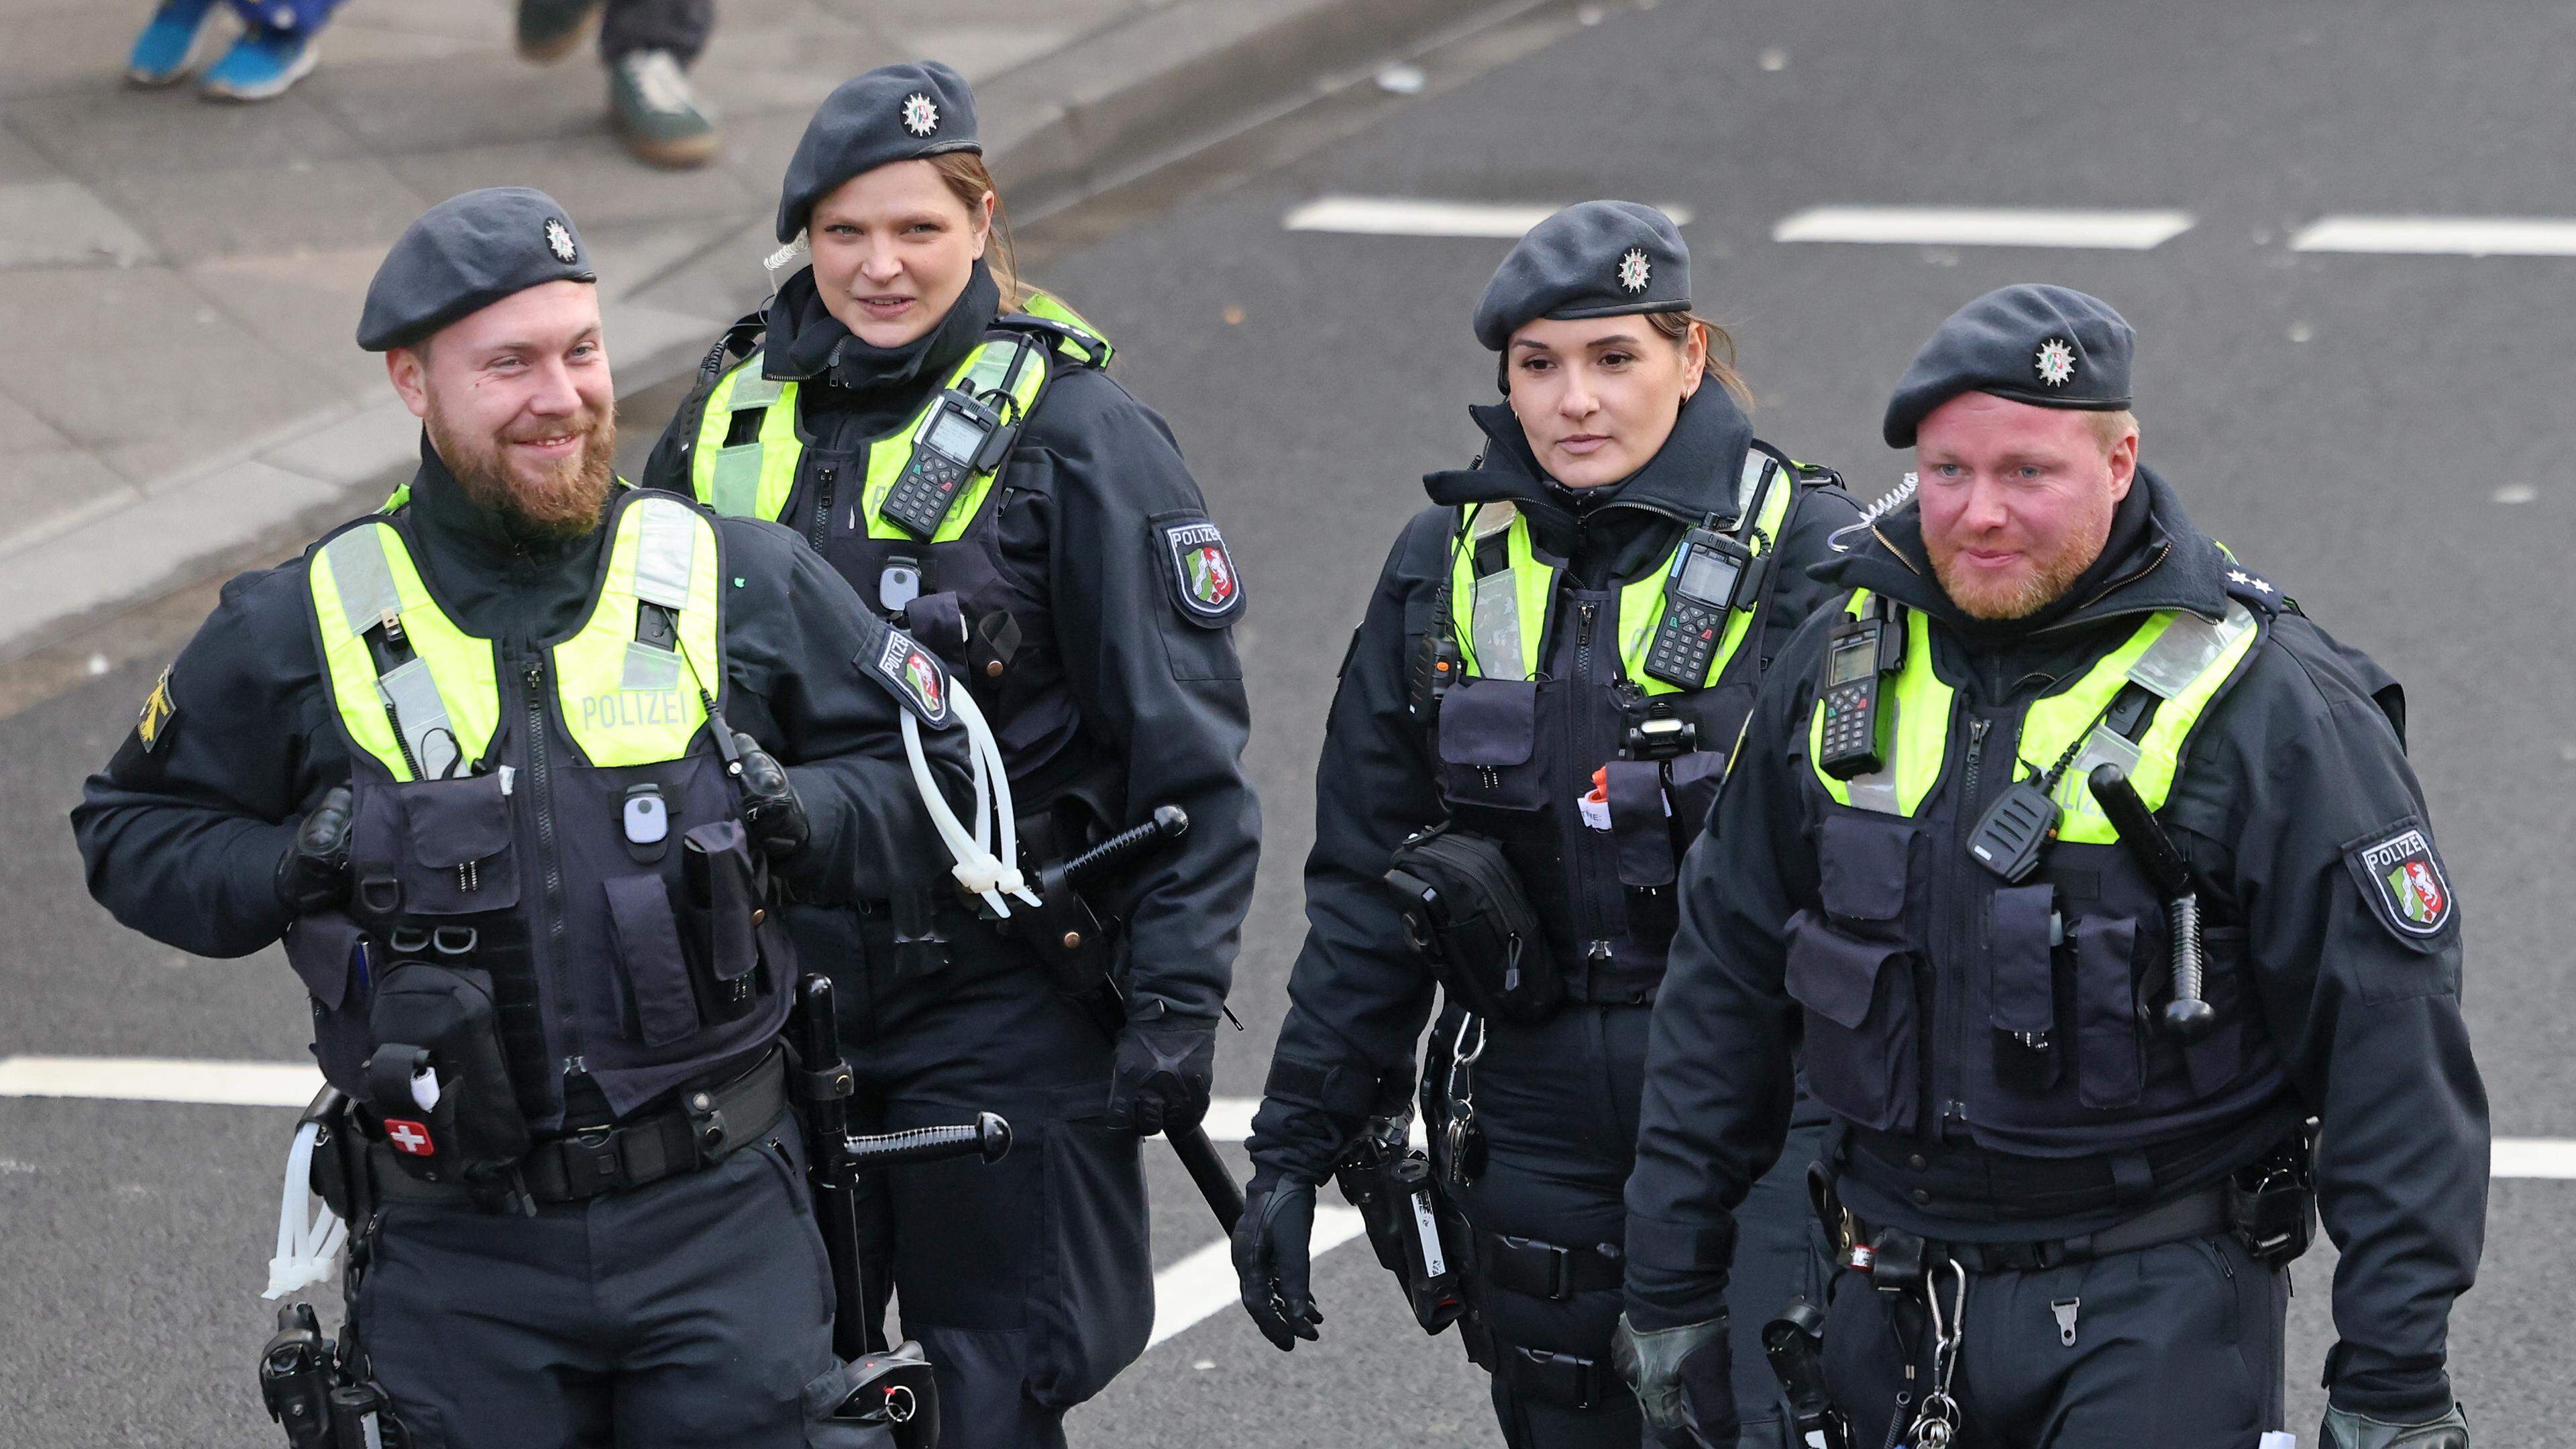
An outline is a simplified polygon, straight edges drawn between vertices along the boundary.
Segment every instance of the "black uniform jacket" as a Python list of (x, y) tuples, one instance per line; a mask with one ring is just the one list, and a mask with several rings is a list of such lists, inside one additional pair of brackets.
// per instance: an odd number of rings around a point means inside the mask
[[(230, 580), (216, 609), (164, 677), (169, 709), (147, 742), (140, 728), (93, 777), (71, 815), (92, 894), (124, 924), (175, 947), (208, 957), (241, 957), (278, 940), (291, 922), (272, 880), (298, 820), (328, 788), (349, 783), (352, 767), (315, 647), (305, 558)], [(876, 899), (941, 878), (949, 861), (930, 824), (905, 760), (894, 693), (853, 664), (886, 629), (789, 531), (767, 523), (719, 520), (727, 593), (722, 644), (730, 688), (725, 717), (784, 763), (811, 823), (811, 844), (790, 873), (800, 893), (827, 899)], [(572, 633), (592, 597), (606, 528), (560, 544), (514, 540), (496, 515), (472, 502), (426, 443), (407, 509), (413, 547), (427, 581), (462, 629), (522, 648)], [(962, 731), (923, 732), (924, 745), (952, 802), (971, 801)]]
[[(2199, 877), (2206, 926), (2244, 931), (2255, 1005), (2292, 1082), (2288, 1116), (2320, 1116), (2319, 1186), (2324, 1224), (2341, 1250), (2333, 1301), (2341, 1340), (2326, 1369), (2337, 1403), (2411, 1423), (2447, 1409), (2446, 1330), (2451, 1302), (2471, 1285), (2482, 1241), (2489, 1140), (2487, 1106), (2459, 1007), (2461, 958), (2456, 910), (2432, 938), (2409, 938), (2385, 920), (2346, 861), (2347, 851), (2428, 817), (2403, 749), (2401, 695), (2387, 675), (2288, 605), (2279, 590), (2233, 563), (2187, 518), (2170, 490), (2142, 468), (2102, 557), (2058, 604), (2007, 626), (1963, 619), (1932, 577), (1913, 505), (1892, 514), (1861, 547), (1817, 570), (1830, 583), (1882, 592), (1929, 615), (1936, 668), (1970, 706), (2024, 702), (2074, 679), (2158, 608), (2220, 615), (2230, 595), (2275, 617), (2244, 672), (2201, 721), (2160, 819)], [(1785, 924), (1796, 911), (1820, 907), (1808, 727), (1829, 619), (1816, 619), (1787, 647), (1766, 683), (1707, 829), (1681, 868), (1682, 920), (1653, 1024), (1637, 1163), (1629, 1184), (1629, 1310), (1647, 1328), (1705, 1319), (1721, 1309), (1735, 1206), (1780, 1152), (1802, 1015), (1783, 987)], [(1874, 1202), (1875, 1220), (1929, 1235), (1991, 1240), (2066, 1235), (2105, 1223), (1969, 1223)], [(2006, 1182), (2012, 1162), (1987, 1153), (1976, 1175)], [(2268, 1145), (2251, 1140), (2217, 1161), (2222, 1172)], [(2280, 1110), (2239, 1126), (2277, 1135)], [(1933, 1150), (1960, 1160), (1983, 1150), (1955, 1142)]]
[[(1413, 1047), (1433, 1007), (1434, 979), (1411, 948), (1384, 873), (1403, 838), (1444, 818), (1438, 770), (1424, 735), (1405, 712), (1408, 658), (1414, 639), (1433, 623), (1437, 594), (1450, 574), (1458, 504), (1509, 498), (1530, 522), (1537, 550), (1567, 562), (1573, 586), (1602, 589), (1634, 578), (1669, 557), (1686, 517), (1729, 512), (1751, 435), (1744, 418), (1716, 387), (1703, 387), (1686, 407), (1673, 435), (1645, 468), (1621, 483), (1578, 494), (1547, 481), (1507, 405), (1470, 409), (1489, 441), (1479, 467), (1425, 478), (1435, 503), (1414, 516), (1396, 540), (1343, 663), (1317, 774), (1316, 836), (1304, 873), (1309, 933), (1288, 984), (1292, 1003), (1281, 1028), (1271, 1090), (1258, 1111), (1250, 1143), (1258, 1183), (1283, 1175), (1316, 1182), (1328, 1176), (1346, 1140), (1366, 1122), (1381, 1074), (1411, 1067)], [(1858, 517), (1840, 486), (1801, 487), (1785, 533), (1767, 627), (1744, 644), (1769, 661), (1831, 590), (1805, 574), (1804, 566), (1826, 555), (1826, 536)], [(1291, 1076), (1326, 1082), (1321, 1092), (1282, 1093)]]
[[(965, 678), (1004, 741), (1020, 815), (1044, 808), (1065, 780), (1109, 781), (1096, 805), (1120, 829), (1171, 803), (1188, 812), (1189, 832), (1112, 890), (1123, 915), (1132, 1014), (1215, 1018), (1223, 1004), (1253, 883), (1260, 836), (1259, 803), (1239, 763), (1249, 732), (1249, 704), (1230, 630), (1186, 617), (1156, 524), (1181, 514), (1204, 519), (1206, 504), (1166, 422), (1101, 370), (1060, 364), (987, 500), (1010, 590), (1042, 622), (1011, 661), (1014, 699), (1053, 693), (1071, 700), (1069, 733), (1016, 751), (1009, 713), (997, 709), (982, 680)], [(790, 281), (767, 311), (766, 372), (798, 378), (800, 421), (812, 446), (848, 451), (901, 425), (985, 335), (996, 309), (979, 267), (978, 280), (935, 332), (908, 348), (883, 353), (860, 345), (813, 300), (809, 269)], [(700, 413), (695, 403), (678, 414), (646, 467), (644, 484), (689, 492), (688, 461), (679, 444), (694, 435)], [(851, 581), (872, 596), (876, 578)]]

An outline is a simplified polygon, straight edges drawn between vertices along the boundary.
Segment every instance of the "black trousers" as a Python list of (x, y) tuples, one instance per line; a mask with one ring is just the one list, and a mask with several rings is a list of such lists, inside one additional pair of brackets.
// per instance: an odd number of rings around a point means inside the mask
[[(2289, 1291), (2287, 1271), (2260, 1268), (2232, 1235), (2188, 1240), (2044, 1271), (1970, 1275), (1964, 1337), (1950, 1392), (1962, 1409), (1958, 1442), (1993, 1449), (2255, 1449), (2263, 1431), (2283, 1427), (2283, 1334)], [(1918, 1403), (1928, 1381), (1931, 1342), (1919, 1300), (1880, 1294), (1861, 1273), (1844, 1272), (1829, 1313), (1824, 1359), (1830, 1393), (1853, 1423), (1856, 1444), (1886, 1444), (1901, 1391)], [(1909, 1361), (1917, 1368), (1912, 1385), (1902, 1377)]]
[(792, 1120), (787, 1117), (712, 1167), (585, 1203), (541, 1207), (535, 1217), (480, 1212), (469, 1205), (389, 1203), (356, 1301), (361, 1337), (415, 1449), (511, 1449), (538, 1444), (586, 1449), (733, 1446), (743, 1449), (802, 1449), (809, 1441), (802, 1389), (831, 1370), (829, 1278)]
[[(1154, 1317), (1153, 1274), (1139, 1138), (1104, 1126), (1112, 1043), (1090, 1017), (1051, 990), (1035, 961), (984, 928), (952, 925), (951, 964), (935, 971), (899, 959), (886, 921), (869, 919), (858, 950), (847, 936), (829, 956), (800, 921), (805, 970), (828, 969), (835, 980), (846, 1053), (858, 1076), (853, 1131), (884, 1131), (972, 1120), (977, 1111), (1001, 1112), (1013, 1125), (1014, 1145), (1002, 1162), (957, 1161), (896, 1170), (872, 1185), (864, 1218), (869, 1261), (890, 1264), (903, 1335), (919, 1340), (933, 1363), (942, 1403), (943, 1442), (981, 1449), (1053, 1449), (1064, 1444), (1063, 1414), (1093, 1396), (1144, 1350)], [(885, 1284), (870, 1287), (882, 1307)]]
[(670, 50), (683, 67), (692, 64), (703, 51), (714, 24), (714, 0), (609, 0), (601, 25), (600, 45), (603, 58), (611, 63), (632, 52), (655, 49)]
[[(1486, 1232), (1571, 1247), (1624, 1244), (1624, 1184), (1631, 1168), (1650, 1007), (1571, 1005), (1534, 1027), (1492, 1024), (1469, 1086), (1477, 1120), (1486, 1138), (1486, 1166), (1471, 1186), (1447, 1191), (1470, 1225)], [(1498, 1423), (1511, 1449), (1632, 1449), (1647, 1442), (1638, 1404), (1611, 1368), (1610, 1342), (1623, 1302), (1615, 1283), (1550, 1299), (1512, 1290), (1470, 1270), (1468, 1340), (1484, 1354)], [(1825, 1284), (1825, 1249), (1803, 1186), (1806, 1167), (1819, 1156), (1821, 1126), (1794, 1131), (1778, 1165), (1755, 1188), (1737, 1215), (1740, 1235), (1731, 1282), (1734, 1375), (1745, 1449), (1773, 1449), (1790, 1444), (1779, 1388), (1760, 1349), (1760, 1329), (1793, 1294), (1819, 1300)], [(1458, 1021), (1452, 1012), (1439, 1023), (1429, 1064), (1432, 1100), (1439, 1102)], [(1590, 1370), (1533, 1372), (1522, 1348), (1591, 1362)], [(1568, 1379), (1591, 1384), (1588, 1406), (1568, 1400)], [(1443, 1138), (1435, 1118), (1430, 1124), (1436, 1167)]]

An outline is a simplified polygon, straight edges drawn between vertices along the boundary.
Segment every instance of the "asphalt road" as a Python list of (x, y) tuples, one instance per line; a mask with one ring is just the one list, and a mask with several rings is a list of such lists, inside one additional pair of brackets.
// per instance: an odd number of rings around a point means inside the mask
[[(1239, 633), (1258, 722), (1251, 756), (1271, 842), (1233, 998), (1250, 1031), (1220, 1044), (1220, 1093), (1257, 1095), (1300, 931), (1298, 883), (1324, 706), (1348, 631), (1396, 528), (1422, 501), (1413, 479), (1473, 451), (1465, 405), (1492, 397), (1492, 368), (1466, 321), (1503, 241), (1286, 232), (1288, 209), (1331, 192), (1539, 205), (1613, 194), (1688, 206), (1700, 304), (1735, 329), (1764, 436), (1879, 491), (1906, 465), (1876, 440), (1884, 394), (1919, 339), (1958, 303), (2009, 280), (2055, 280), (2109, 297), (2139, 327), (2144, 454), (2216, 534), (2409, 686), (2413, 749), (2468, 922), (2470, 1014), (2500, 1136), (2576, 1137), (2575, 995), (2550, 926), (2576, 844), (2576, 700), (2551, 585), (2576, 516), (2564, 398), (2576, 259), (2303, 255), (2288, 236), (2323, 213), (2542, 215), (2576, 212), (2576, 154), (2563, 101), (2576, 77), (2576, 15), (2502, 1), (2261, 5), (2179, 0), (2151, 7), (1867, 0), (1667, 0), (1651, 10), (1621, 7), (1506, 65), (1467, 56), (1418, 99), (1351, 98), (1346, 116), (1307, 117), (1225, 185), (1147, 197), (1039, 273), (1118, 338), (1125, 383), (1171, 419), (1235, 547), (1254, 603)], [(55, 1445), (269, 1443), (247, 1372), (269, 1316), (258, 1298), (289, 1114), (260, 1109), (0, 1098), (0, 1443)], [(305, 1012), (276, 952), (235, 963), (199, 962), (117, 929), (85, 899), (60, 813), (131, 722), (159, 660), (124, 667), (0, 723), (0, 901), (7, 901), (0, 1051), (301, 1060)], [(1283, 1359), (1228, 1310), (1162, 1344), (1072, 1421), (1078, 1445), (1494, 1444), (1482, 1383), (1449, 1340), (1423, 1340), (1360, 1246), (1320, 1261), (1325, 1340)], [(2454, 1369), (2483, 1445), (2553, 1443), (2576, 1275), (2560, 1248), (2576, 1215), (2576, 1181), (2498, 1182), (2485, 1281), (2455, 1316)], [(1827, 203), (2179, 208), (2196, 224), (2148, 252), (1774, 243), (1779, 219)], [(2291, 1355), (2292, 1427), (2313, 1442), (2331, 1252), (2300, 1264)], [(1157, 1259), (1168, 1265), (1213, 1239), (1179, 1173), (1156, 1151)]]

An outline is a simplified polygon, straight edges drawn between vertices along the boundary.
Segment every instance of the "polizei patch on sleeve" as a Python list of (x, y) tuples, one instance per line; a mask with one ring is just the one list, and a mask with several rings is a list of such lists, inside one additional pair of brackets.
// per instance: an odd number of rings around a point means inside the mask
[(892, 691), (900, 702), (933, 728), (947, 728), (955, 718), (949, 696), (951, 681), (935, 657), (903, 631), (889, 627), (881, 647), (871, 654), (863, 654), (858, 662), (872, 675)]
[(1212, 629), (1229, 624), (1242, 610), (1245, 598), (1234, 560), (1217, 526), (1200, 515), (1185, 515), (1156, 525), (1172, 575), (1175, 599), (1185, 618)]
[(2402, 939), (2421, 940), (2442, 934), (2456, 919), (2456, 901), (2430, 837), (2422, 827), (2408, 823), (2347, 848), (2346, 861), (2383, 924)]

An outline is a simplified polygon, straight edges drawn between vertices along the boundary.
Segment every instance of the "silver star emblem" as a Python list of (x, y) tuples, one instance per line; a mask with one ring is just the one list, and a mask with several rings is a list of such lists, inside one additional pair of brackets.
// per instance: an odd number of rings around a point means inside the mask
[(2227, 575), (2228, 581), (2241, 585), (2250, 585), (2252, 581), (2251, 577), (2241, 570), (2232, 570)]
[(1642, 248), (1631, 248), (1620, 259), (1617, 269), (1617, 281), (1622, 288), (1631, 293), (1640, 293), (1648, 287), (1651, 276), (1650, 261)]
[(2045, 385), (2052, 388), (2062, 387), (2072, 380), (2076, 371), (2076, 355), (2071, 342), (2063, 337), (2050, 337), (2042, 342), (2035, 355), (2033, 364), (2038, 379)]
[(546, 242), (550, 250), (557, 259), (567, 265), (573, 264), (578, 258), (577, 246), (567, 226), (559, 219), (548, 219), (544, 233)]
[(902, 105), (901, 120), (906, 130), (916, 137), (928, 137), (937, 130), (940, 119), (939, 111), (934, 101), (924, 93), (914, 93), (906, 98)]
[(2267, 595), (2273, 591), (2273, 586), (2266, 581), (2259, 579), (2254, 579), (2253, 586), (2258, 593)]

